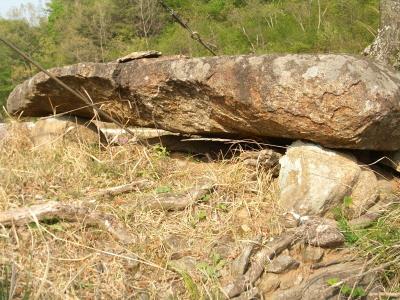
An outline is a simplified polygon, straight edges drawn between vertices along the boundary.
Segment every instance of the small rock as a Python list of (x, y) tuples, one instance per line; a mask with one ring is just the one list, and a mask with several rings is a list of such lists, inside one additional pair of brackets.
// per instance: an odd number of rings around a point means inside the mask
[(262, 277), (260, 282), (259, 284), (259, 288), (260, 290), (264, 295), (269, 293), (274, 291), (279, 288), (280, 282), (280, 276), (276, 274), (272, 273), (265, 273)]
[(324, 255), (324, 251), (322, 248), (318, 247), (307, 246), (303, 248), (302, 253), (302, 258), (303, 262), (308, 263), (315, 263), (321, 261)]
[(161, 56), (162, 54), (161, 52), (153, 50), (148, 50), (150, 51), (145, 51), (133, 52), (123, 57), (117, 59), (117, 62), (122, 63), (128, 62), (134, 60), (146, 58), (156, 58)]
[(344, 236), (337, 230), (330, 228), (325, 225), (320, 225), (317, 229), (317, 234), (312, 238), (308, 240), (308, 244), (314, 246), (325, 248), (334, 248), (343, 245), (344, 241)]
[(180, 251), (186, 248), (187, 246), (187, 241), (183, 237), (176, 234), (170, 234), (165, 238), (163, 242), (166, 247), (174, 251)]
[(343, 235), (338, 228), (336, 222), (332, 220), (324, 219), (311, 219), (307, 224), (305, 230), (306, 243), (313, 246), (325, 248), (334, 248), (343, 245), (345, 240)]
[(294, 259), (290, 256), (285, 255), (281, 255), (279, 256), (273, 260), (271, 264), (267, 266), (266, 271), (266, 272), (279, 274), (282, 273), (286, 272), (290, 270), (298, 268), (299, 264), (299, 262)]
[(229, 257), (233, 256), (237, 249), (236, 245), (234, 242), (234, 240), (231, 235), (227, 234), (222, 236), (221, 236), (217, 242), (215, 242), (212, 248), (210, 255), (214, 254), (218, 254), (220, 257), (225, 259)]
[(179, 273), (183, 271), (187, 273), (192, 274), (196, 271), (196, 268), (197, 262), (195, 258), (188, 256), (181, 258), (177, 260), (172, 260), (168, 263), (168, 267), (174, 271), (178, 272)]
[(280, 223), (286, 228), (294, 228), (299, 226), (300, 224), (300, 219), (296, 214), (292, 213), (285, 213), (280, 219)]

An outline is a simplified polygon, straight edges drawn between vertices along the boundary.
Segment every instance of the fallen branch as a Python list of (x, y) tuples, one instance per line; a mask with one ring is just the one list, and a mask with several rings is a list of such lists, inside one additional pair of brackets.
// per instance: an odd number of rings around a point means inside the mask
[(205, 183), (198, 186), (190, 189), (184, 193), (177, 194), (173, 194), (169, 193), (147, 199), (145, 206), (149, 209), (161, 209), (169, 211), (178, 210), (182, 210), (200, 200), (214, 189), (215, 185), (214, 183)]
[(134, 241), (134, 237), (130, 234), (124, 226), (118, 222), (115, 217), (109, 214), (94, 212), (80, 203), (67, 204), (54, 201), (50, 201), (45, 203), (31, 206), (26, 208), (20, 208), (8, 211), (0, 212), (0, 223), (4, 226), (13, 226), (11, 225), (21, 226), (33, 222), (35, 217), (37, 220), (42, 221), (48, 219), (58, 219), (75, 222), (83, 222), (89, 226), (94, 226), (102, 228), (110, 233), (120, 241), (126, 244), (130, 244)]
[(316, 263), (312, 264), (310, 268), (314, 270), (316, 270), (322, 268), (328, 267), (334, 265), (343, 263), (352, 262), (356, 260), (354, 259), (337, 259), (326, 262), (324, 262)]
[(114, 187), (103, 189), (98, 191), (87, 197), (88, 198), (100, 197), (107, 196), (115, 196), (121, 194), (130, 192), (135, 191), (146, 188), (150, 187), (154, 184), (151, 181), (147, 180), (140, 180), (142, 181), (138, 181)]
[(378, 297), (376, 298), (381, 299), (383, 297), (393, 298), (398, 299), (400, 298), (400, 293), (383, 292), (378, 292), (376, 293), (369, 293), (368, 296), (373, 297)]

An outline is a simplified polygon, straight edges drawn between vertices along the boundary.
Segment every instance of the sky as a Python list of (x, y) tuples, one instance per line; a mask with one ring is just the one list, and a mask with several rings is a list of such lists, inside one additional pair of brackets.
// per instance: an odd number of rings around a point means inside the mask
[(31, 3), (36, 6), (38, 5), (43, 6), (48, 1), (46, 0), (0, 0), (0, 16), (5, 17), (7, 17), (7, 14), (10, 10), (11, 9), (15, 7), (19, 7), (22, 4), (26, 4)]

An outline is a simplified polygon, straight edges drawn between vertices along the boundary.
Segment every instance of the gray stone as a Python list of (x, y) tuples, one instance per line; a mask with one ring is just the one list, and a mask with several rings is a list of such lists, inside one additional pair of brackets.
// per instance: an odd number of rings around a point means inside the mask
[[(290, 55), (230, 56), (185, 59), (165, 57), (133, 60), (127, 63), (83, 63), (49, 70), (75, 90), (85, 89), (95, 102), (101, 102), (103, 110), (116, 117), (127, 126), (154, 127), (180, 133), (216, 135), (239, 135), (245, 137), (277, 137), (309, 140), (328, 147), (393, 151), (400, 149), (400, 75), (390, 68), (378, 63), (355, 56), (326, 54), (314, 55)], [(73, 110), (75, 115), (90, 118), (94, 116), (92, 108), (86, 108), (84, 103), (58, 86), (42, 72), (17, 86), (7, 100), (7, 111), (13, 115), (34, 116), (44, 116), (54, 114), (53, 107), (58, 113)]]
[(286, 255), (281, 255), (276, 258), (272, 260), (271, 264), (267, 266), (265, 271), (269, 273), (273, 273), (277, 274), (284, 273), (290, 270), (298, 268), (299, 264), (300, 263), (291, 257)]

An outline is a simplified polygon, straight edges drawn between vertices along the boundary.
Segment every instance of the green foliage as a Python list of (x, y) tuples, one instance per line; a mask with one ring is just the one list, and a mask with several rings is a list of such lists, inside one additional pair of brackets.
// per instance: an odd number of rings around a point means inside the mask
[[(0, 265), (0, 300), (6, 300), (13, 299), (16, 297), (11, 298), (11, 294), (10, 296), (12, 286), (11, 282), (13, 275), (12, 267), (9, 265)], [(21, 291), (20, 299), (25, 300), (29, 300), (31, 295), (31, 289), (29, 285), (25, 285)]]
[(333, 278), (328, 278), (327, 281), (326, 281), (329, 286), (333, 286), (339, 283), (340, 282), (340, 278), (335, 277)]
[(359, 286), (353, 287), (346, 283), (341, 282), (340, 278), (328, 278), (326, 282), (329, 286), (335, 286), (340, 287), (340, 294), (351, 298), (352, 299), (359, 299), (366, 296), (367, 294), (364, 288)]
[(198, 221), (202, 221), (206, 219), (207, 217), (207, 212), (204, 210), (200, 210), (197, 214), (197, 219)]
[(158, 156), (164, 158), (164, 157), (168, 157), (169, 155), (169, 153), (167, 149), (163, 146), (159, 144), (157, 144), (153, 146), (153, 150), (156, 154)]
[(215, 280), (219, 278), (221, 276), (220, 272), (225, 265), (226, 265), (226, 261), (217, 253), (213, 253), (211, 257), (211, 263), (203, 262), (198, 263), (196, 267), (207, 279)]
[(161, 186), (156, 188), (156, 193), (159, 194), (165, 193), (169, 193), (173, 190), (172, 189), (170, 186)]
[(194, 300), (201, 299), (201, 297), (199, 289), (196, 284), (192, 278), (187, 272), (181, 271), (180, 274), (181, 275), (186, 289), (189, 294), (190, 299)]
[[(359, 53), (372, 41), (377, 30), (379, 19), (378, 0), (325, 0), (315, 1), (293, 0), (284, 1), (278, 0), (166, 0), (168, 4), (179, 13), (204, 40), (216, 47), (216, 52), (221, 55), (255, 53), (342, 52)], [(204, 56), (209, 54), (202, 46), (190, 38), (189, 34), (171, 19), (169, 15), (159, 4), (157, 0), (145, 0), (146, 5), (139, 6), (141, 1), (121, 0), (51, 0), (47, 5), (47, 17), (39, 17), (31, 23), (22, 16), (39, 14), (31, 11), (20, 11), (21, 16), (14, 19), (0, 19), (0, 35), (9, 39), (47, 68), (85, 61), (93, 61), (97, 62), (110, 61), (129, 52), (155, 48), (167, 54), (183, 54), (191, 56)], [(11, 51), (0, 45), (0, 105), (4, 104), (8, 95), (15, 85), (38, 72)], [(168, 155), (160, 147), (160, 155)]]
[(353, 201), (351, 197), (345, 196), (347, 197), (344, 197), (342, 205), (333, 209), (333, 213), (334, 217), (337, 222), (338, 226), (345, 238), (346, 244), (350, 245), (354, 245), (358, 240), (359, 238), (357, 234), (353, 231), (348, 222), (347, 211)]

